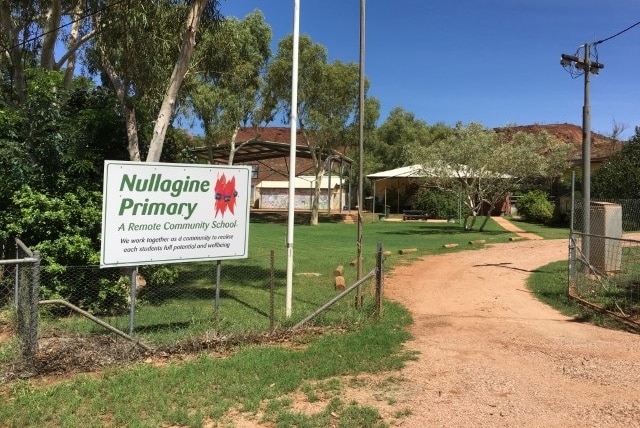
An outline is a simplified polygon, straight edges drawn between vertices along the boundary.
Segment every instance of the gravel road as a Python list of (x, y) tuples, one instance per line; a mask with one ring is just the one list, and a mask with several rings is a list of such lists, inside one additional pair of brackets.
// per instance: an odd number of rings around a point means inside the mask
[(408, 363), (402, 374), (407, 380), (399, 405), (411, 409), (410, 415), (395, 422), (404, 427), (640, 427), (640, 335), (595, 327), (564, 316), (537, 300), (526, 288), (526, 280), (531, 272), (553, 261), (567, 259), (567, 240), (531, 240), (489, 246), (485, 249), (427, 257), (412, 265), (397, 268), (385, 282), (385, 296), (403, 303), (413, 315), (416, 324), (410, 329), (415, 338), (406, 346), (420, 352), (419, 360)]

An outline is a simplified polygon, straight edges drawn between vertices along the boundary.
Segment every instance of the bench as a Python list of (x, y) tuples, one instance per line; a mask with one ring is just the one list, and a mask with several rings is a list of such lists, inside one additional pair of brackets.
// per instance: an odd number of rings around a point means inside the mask
[(426, 211), (422, 210), (404, 210), (403, 213), (403, 221), (408, 220), (425, 220), (428, 218), (428, 214)]

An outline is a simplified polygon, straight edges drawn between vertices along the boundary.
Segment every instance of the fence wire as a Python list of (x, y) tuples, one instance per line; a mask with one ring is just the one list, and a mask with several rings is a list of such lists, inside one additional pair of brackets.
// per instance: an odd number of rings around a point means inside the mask
[(15, 303), (15, 298), (16, 276), (18, 272), (17, 265), (15, 264), (4, 265), (0, 264), (0, 307), (6, 307)]
[[(170, 352), (195, 351), (215, 347), (240, 337), (251, 337), (287, 330), (341, 292), (335, 281), (334, 265), (327, 271), (327, 261), (314, 261), (314, 252), (302, 251), (294, 258), (293, 299), (294, 316), (286, 317), (287, 261), (287, 248), (276, 249), (260, 248), (251, 251), (248, 259), (140, 266), (136, 268), (101, 268), (97, 266), (65, 266), (46, 264), (0, 264), (0, 297), (4, 308), (15, 308), (15, 334), (38, 346), (27, 353), (36, 360), (27, 363), (35, 372), (44, 373), (57, 367), (78, 365), (78, 369), (92, 369), (94, 361), (123, 361), (140, 352), (163, 350)], [(342, 299), (312, 320), (311, 326), (338, 325), (364, 315), (354, 305), (353, 299)], [(356, 282), (355, 261), (336, 260), (336, 264), (344, 264), (344, 278), (347, 285)], [(376, 267), (376, 253), (364, 255), (364, 273)], [(370, 304), (376, 283), (374, 279), (363, 288)], [(7, 362), (0, 359), (0, 380), (7, 369)], [(309, 271), (303, 271), (297, 266), (313, 266)], [(300, 244), (317, 246), (316, 241)]]
[(585, 233), (584, 210), (581, 205), (575, 208), (575, 225), (571, 240), (571, 248), (569, 260), (569, 294), (579, 302), (592, 309), (610, 314), (635, 328), (640, 328), (640, 200), (602, 201), (592, 201), (591, 209), (589, 233)]
[[(189, 338), (213, 330), (226, 334), (253, 331), (264, 331), (289, 323), (284, 318), (286, 282), (286, 251), (262, 250), (251, 254), (250, 258), (227, 261), (140, 266), (133, 282), (131, 268), (111, 268), (101, 269), (97, 266), (58, 266), (50, 270), (45, 266), (42, 273), (41, 299), (54, 299), (61, 298), (99, 317), (120, 330), (128, 331), (133, 323), (133, 331), (155, 343)], [(335, 294), (331, 272), (295, 272), (294, 283), (296, 287), (304, 287), (306, 300), (294, 300), (296, 313), (306, 314)], [(67, 308), (51, 306), (46, 309), (50, 323), (67, 330), (99, 334), (101, 328), (71, 315)], [(376, 258), (371, 255), (367, 260), (372, 261)]]
[[(40, 276), (40, 256), (38, 251), (31, 252), (20, 240), (16, 238), (16, 259), (0, 260), (0, 291), (5, 291), (4, 295), (0, 294), (1, 309), (0, 316), (0, 334), (10, 324), (7, 319), (11, 314), (15, 314), (14, 330), (21, 343), (21, 351), (17, 355), (24, 360), (25, 366), (32, 366), (34, 357), (37, 351), (38, 327), (38, 295)], [(2, 248), (1, 254), (6, 254), (6, 248)]]

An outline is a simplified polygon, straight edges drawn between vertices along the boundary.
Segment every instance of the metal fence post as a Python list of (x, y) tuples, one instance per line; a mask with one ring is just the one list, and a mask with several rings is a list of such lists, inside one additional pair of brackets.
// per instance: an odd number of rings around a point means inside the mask
[(572, 172), (571, 193), (570, 218), (569, 250), (568, 282), (568, 294), (571, 295), (573, 291), (573, 287), (575, 286), (577, 257), (576, 256), (576, 235), (574, 227), (575, 227), (575, 171)]
[(137, 282), (138, 266), (134, 266), (131, 270), (130, 279), (130, 293), (129, 324), (129, 335), (133, 334), (135, 323), (136, 302), (137, 288)]
[(269, 300), (270, 304), (270, 332), (273, 332), (275, 328), (275, 254), (274, 250), (270, 250), (270, 296)]
[(377, 246), (376, 259), (376, 290), (375, 295), (376, 303), (376, 313), (378, 317), (382, 315), (383, 289), (383, 250), (382, 243), (378, 242)]
[(38, 318), (39, 284), (40, 286), (40, 254), (37, 250), (32, 252), (34, 259), (30, 283), (25, 285), (23, 300), (23, 320), (24, 324), (23, 345), (23, 355), (26, 361), (29, 366), (33, 365), (34, 360), (37, 352)]
[[(19, 272), (19, 263), (16, 263), (15, 268), (15, 273), (14, 294), (14, 306), (17, 310), (19, 303)], [(17, 243), (16, 244), (16, 260), (20, 259), (19, 247)]]
[(215, 291), (214, 314), (214, 319), (218, 321), (219, 315), (219, 302), (220, 298), (221, 276), (221, 271), (222, 267), (221, 260), (216, 260), (216, 287)]
[(569, 240), (569, 255), (568, 278), (568, 293), (570, 296), (573, 292), (575, 286), (576, 276), (577, 255), (576, 246), (575, 234), (571, 232)]

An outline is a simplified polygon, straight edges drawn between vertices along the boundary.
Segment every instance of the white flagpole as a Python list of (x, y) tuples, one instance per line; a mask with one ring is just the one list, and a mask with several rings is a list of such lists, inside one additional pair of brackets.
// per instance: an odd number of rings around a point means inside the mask
[(296, 139), (297, 115), (298, 63), (299, 39), (299, 0), (294, 0), (293, 46), (292, 67), (292, 88), (291, 105), (290, 126), (291, 130), (290, 139), (290, 160), (289, 183), (288, 210), (287, 241), (286, 306), (285, 310), (287, 319), (291, 317), (292, 311), (293, 254), (294, 232), (295, 187), (296, 171), (296, 153), (297, 143)]

